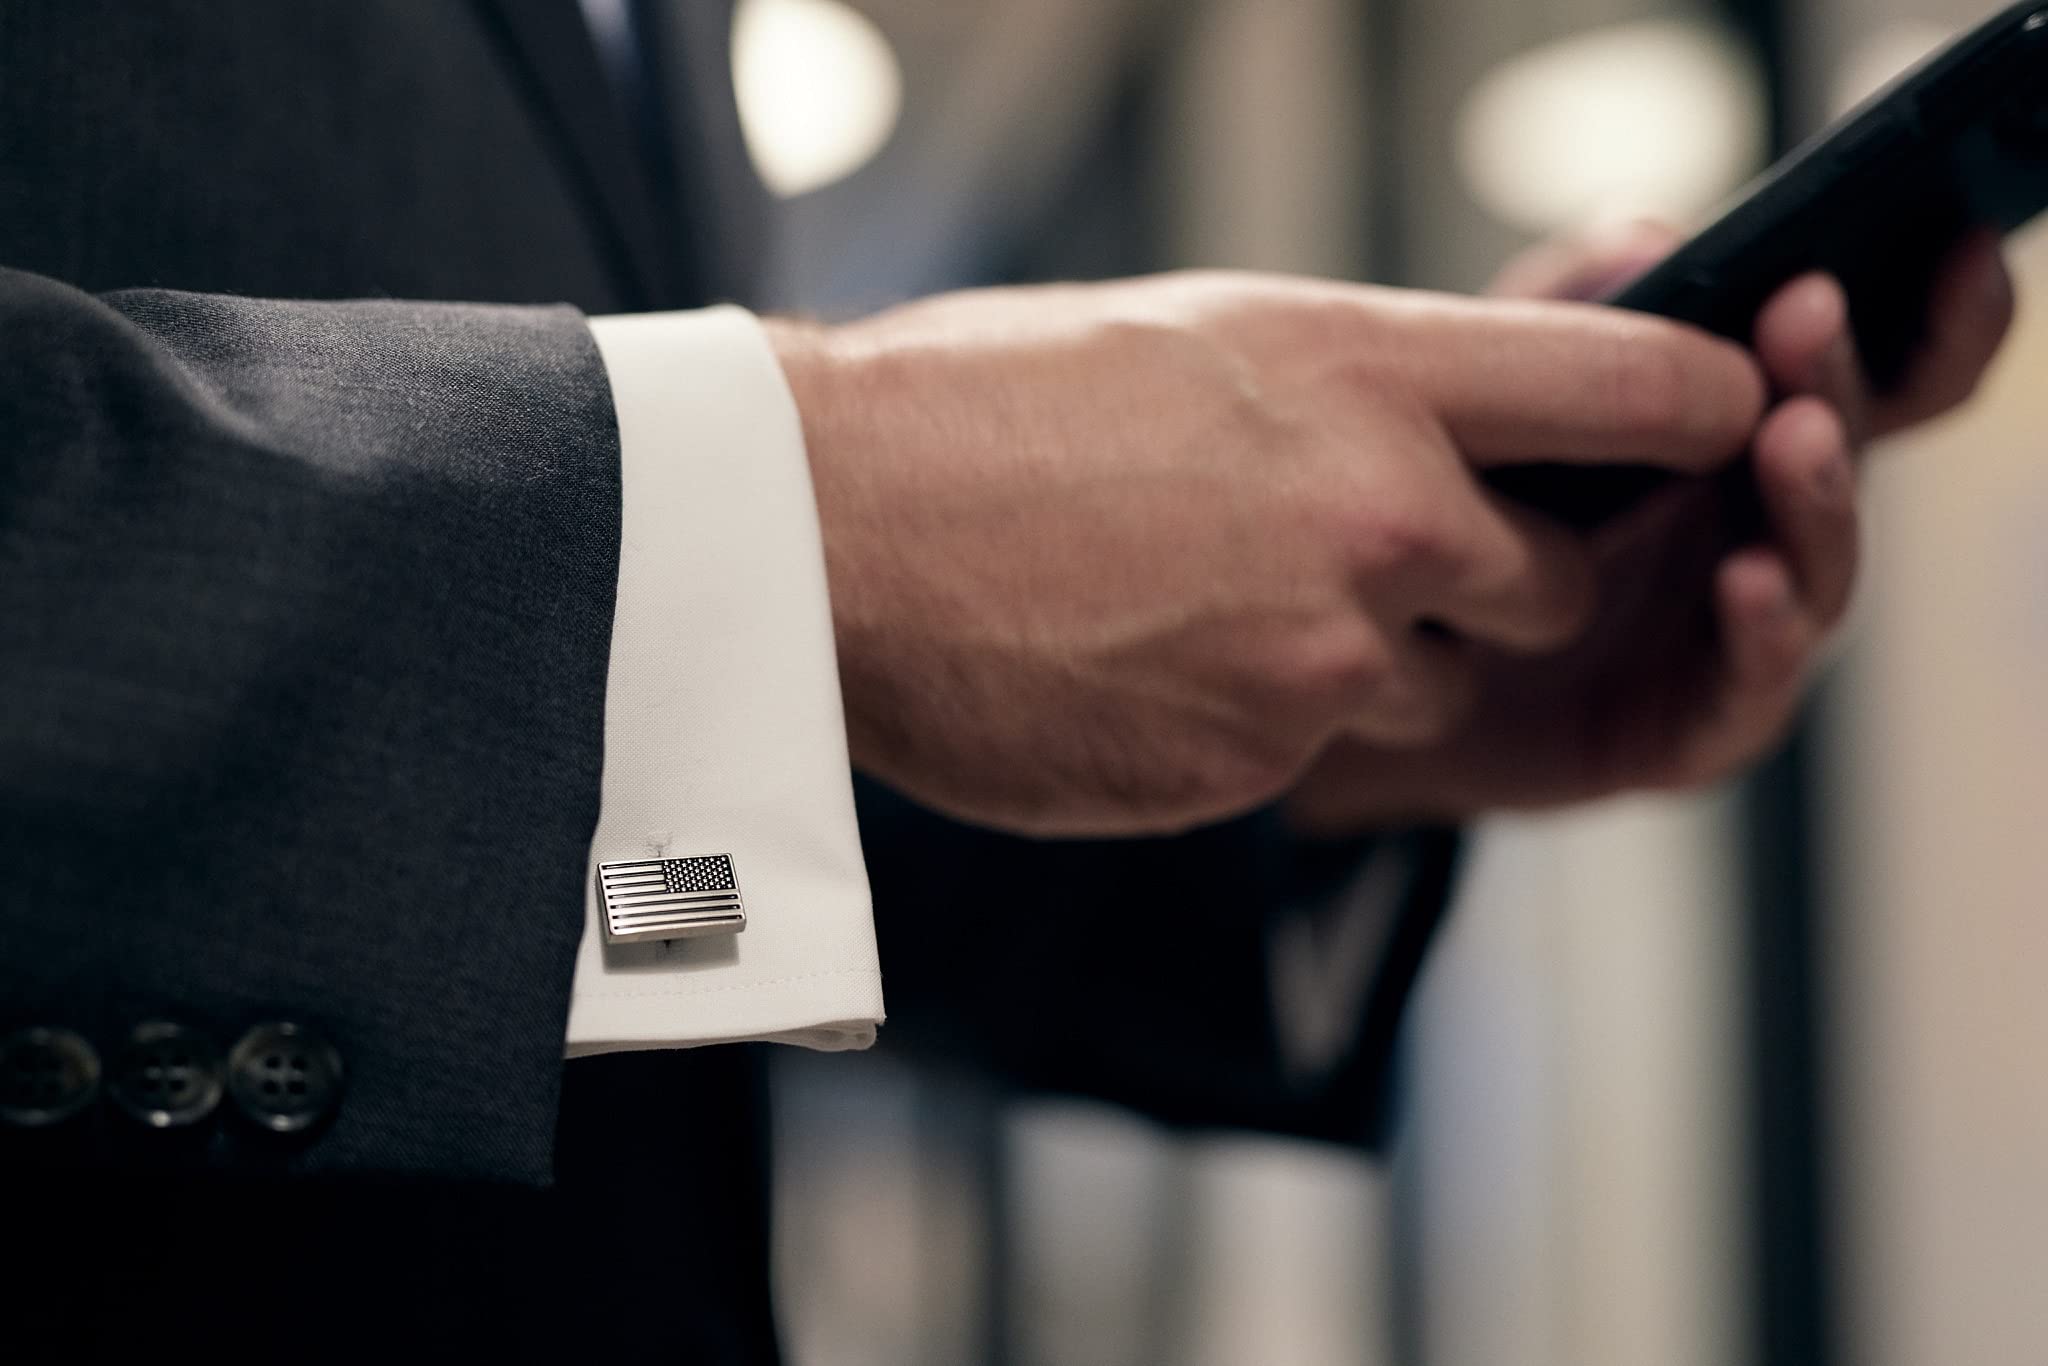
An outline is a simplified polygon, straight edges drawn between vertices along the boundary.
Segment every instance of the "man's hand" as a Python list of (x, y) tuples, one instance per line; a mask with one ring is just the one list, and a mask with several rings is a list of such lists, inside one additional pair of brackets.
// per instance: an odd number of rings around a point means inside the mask
[(1273, 799), (1341, 732), (1405, 757), (1427, 755), (1471, 735), (1474, 701), (1494, 705), (1505, 662), (1549, 658), (1580, 641), (1601, 602), (1599, 557), (1577, 537), (1488, 493), (1478, 475), (1505, 461), (1627, 462), (1704, 476), (1741, 454), (1763, 411), (1765, 380), (1742, 349), (1660, 320), (1575, 304), (1478, 301), (1267, 277), (1203, 273), (1108, 285), (985, 291), (942, 297), (835, 330), (776, 323), (770, 329), (801, 409), (816, 482), (854, 762), (956, 817), (1032, 833), (1170, 832)]
[[(1822, 275), (1796, 280), (1772, 299), (1758, 320), (1755, 343), (1779, 400), (1756, 434), (1752, 472), (1765, 526), (1755, 543), (1730, 547), (1730, 526), (1742, 524), (1747, 496), (1724, 480), (1691, 480), (1668, 489), (1594, 540), (1599, 604), (1585, 635), (1561, 651), (1533, 660), (1474, 646), (1480, 695), (1462, 723), (1432, 745), (1389, 745), (1355, 737), (1335, 744), (1293, 795), (1289, 810), (1307, 828), (1339, 832), (1409, 818), (1456, 819), (1490, 808), (1555, 806), (1628, 790), (1693, 787), (1726, 776), (1769, 751), (1794, 715), (1813, 663), (1850, 603), (1858, 543), (1854, 458), (1864, 441), (1945, 413), (1972, 394), (2011, 323), (2014, 295), (1994, 238), (1965, 242), (1943, 270), (1931, 305), (1929, 338), (1902, 389), (1878, 396), (1862, 380), (1840, 287)], [(1594, 298), (1610, 293), (1676, 245), (1667, 232), (1640, 229), (1590, 246), (1539, 249), (1503, 275), (1502, 288), (1541, 295)]]

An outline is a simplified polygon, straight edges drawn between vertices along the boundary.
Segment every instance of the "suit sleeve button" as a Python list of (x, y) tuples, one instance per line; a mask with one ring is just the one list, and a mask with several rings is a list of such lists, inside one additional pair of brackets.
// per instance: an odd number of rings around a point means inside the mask
[(272, 1022), (254, 1026), (229, 1052), (227, 1086), (242, 1114), (259, 1127), (280, 1134), (304, 1133), (330, 1116), (338, 1108), (344, 1076), (341, 1054), (323, 1035), (309, 1026), (291, 1022)]
[(0, 1039), (0, 1124), (25, 1129), (53, 1127), (78, 1114), (94, 1100), (102, 1083), (100, 1057), (85, 1038), (70, 1030), (37, 1026), (18, 1030)]
[(179, 1024), (158, 1020), (137, 1025), (109, 1069), (108, 1092), (117, 1107), (129, 1117), (153, 1130), (186, 1129), (206, 1119), (217, 1107), (223, 1095), (223, 1070), (218, 1050), (203, 1034)]

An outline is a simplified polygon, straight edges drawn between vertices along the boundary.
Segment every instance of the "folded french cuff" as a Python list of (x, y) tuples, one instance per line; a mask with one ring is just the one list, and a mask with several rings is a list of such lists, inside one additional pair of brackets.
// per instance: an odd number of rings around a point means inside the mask
[[(833, 1050), (870, 1045), (884, 1012), (868, 881), (857, 828), (819, 527), (799, 414), (765, 333), (752, 314), (730, 308), (594, 319), (590, 327), (609, 374), (622, 447), (623, 519), (618, 591), (607, 688), (601, 812), (593, 844), (566, 1044), (568, 1055), (756, 1040)], [(600, 927), (595, 870), (599, 862), (698, 858), (726, 855), (745, 902), (745, 930), (672, 942), (607, 944)]]

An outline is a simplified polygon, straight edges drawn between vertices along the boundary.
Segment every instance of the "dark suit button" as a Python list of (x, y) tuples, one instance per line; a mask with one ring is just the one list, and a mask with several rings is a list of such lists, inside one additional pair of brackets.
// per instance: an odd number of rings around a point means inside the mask
[(0, 1123), (22, 1128), (41, 1128), (57, 1125), (82, 1111), (98, 1095), (102, 1070), (97, 1053), (83, 1037), (69, 1030), (32, 1026), (0, 1038)]
[(181, 1129), (200, 1123), (215, 1111), (223, 1094), (223, 1070), (218, 1050), (201, 1033), (167, 1021), (149, 1021), (137, 1026), (109, 1069), (108, 1093), (119, 1108), (136, 1121), (154, 1129)]
[(230, 1051), (227, 1086), (244, 1115), (261, 1127), (280, 1134), (296, 1134), (308, 1130), (332, 1114), (338, 1105), (343, 1081), (343, 1064), (338, 1050), (319, 1032), (296, 1022), (276, 1022), (254, 1026)]

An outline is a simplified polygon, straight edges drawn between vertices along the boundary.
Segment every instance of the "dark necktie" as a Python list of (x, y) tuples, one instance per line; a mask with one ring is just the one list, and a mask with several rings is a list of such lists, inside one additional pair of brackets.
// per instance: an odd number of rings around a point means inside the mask
[(695, 302), (729, 299), (745, 303), (755, 295), (764, 264), (768, 216), (765, 195), (746, 160), (724, 68), (730, 60), (731, 5), (720, 0), (582, 0), (596, 46), (634, 139), (661, 221), (690, 260), (686, 283)]

